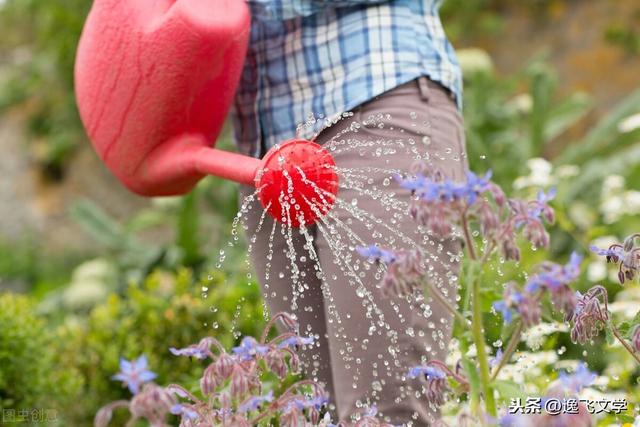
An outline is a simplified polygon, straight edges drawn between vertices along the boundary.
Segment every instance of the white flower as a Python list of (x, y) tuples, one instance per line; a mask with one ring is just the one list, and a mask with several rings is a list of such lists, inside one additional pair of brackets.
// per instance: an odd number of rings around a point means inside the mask
[(515, 189), (520, 189), (528, 187), (547, 187), (553, 185), (557, 182), (556, 178), (552, 176), (552, 165), (545, 158), (531, 158), (526, 162), (530, 172), (529, 176), (517, 177), (513, 184)]
[(626, 319), (631, 319), (635, 316), (638, 311), (638, 307), (639, 305), (638, 301), (627, 301), (624, 300), (620, 301), (616, 301), (609, 304), (608, 309), (613, 313), (618, 314)]
[(625, 181), (624, 177), (617, 175), (610, 175), (603, 181), (602, 188), (600, 210), (604, 217), (604, 222), (609, 224), (615, 222), (623, 215), (637, 215), (640, 211), (640, 192), (633, 190), (625, 190)]
[(614, 192), (617, 190), (623, 190), (625, 185), (625, 178), (619, 175), (613, 174), (614, 175), (609, 175), (603, 180), (602, 189), (603, 194)]
[(627, 133), (632, 131), (640, 127), (640, 113), (637, 113), (626, 118), (619, 122), (618, 127), (618, 131), (621, 133)]
[(489, 54), (484, 50), (476, 48), (469, 48), (465, 49), (459, 49), (456, 53), (461, 68), (464, 75), (474, 74), (480, 72), (488, 73), (492, 71), (493, 67), (493, 63)]
[(587, 268), (587, 276), (590, 282), (598, 282), (603, 280), (607, 278), (608, 269), (605, 261), (599, 259), (598, 261), (591, 262)]
[(579, 166), (575, 165), (562, 165), (558, 167), (557, 166), (556, 173), (557, 177), (560, 178), (567, 178), (579, 175), (580, 171), (580, 170)]
[(459, 346), (459, 342), (456, 338), (452, 338), (449, 345), (448, 352), (445, 362), (447, 365), (452, 366), (456, 364), (461, 358), (461, 354)]
[(568, 214), (571, 220), (575, 225), (584, 230), (591, 228), (592, 225), (596, 219), (596, 213), (591, 210), (590, 206), (585, 203), (577, 201), (569, 205)]
[(515, 109), (520, 113), (525, 114), (531, 111), (533, 105), (533, 101), (531, 95), (527, 93), (516, 95), (516, 96), (509, 101), (509, 106)]
[(543, 344), (545, 337), (553, 333), (558, 332), (565, 332), (569, 330), (566, 325), (558, 322), (554, 323), (545, 323), (543, 322), (529, 329), (523, 333), (522, 339), (526, 342), (528, 347), (534, 350), (537, 350)]

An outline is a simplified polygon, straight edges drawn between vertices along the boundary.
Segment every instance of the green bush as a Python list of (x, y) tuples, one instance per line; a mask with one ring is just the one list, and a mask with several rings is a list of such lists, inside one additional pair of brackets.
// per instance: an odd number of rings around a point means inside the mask
[(71, 365), (66, 365), (63, 370), (59, 368), (57, 354), (50, 349), (56, 344), (56, 332), (47, 327), (44, 321), (36, 316), (34, 303), (30, 298), (7, 293), (0, 295), (0, 412), (7, 410), (60, 410), (69, 405), (80, 390), (82, 379)]
[[(182, 269), (175, 275), (164, 272), (154, 272), (140, 285), (132, 284), (127, 288), (124, 295), (111, 294), (107, 300), (93, 309), (87, 318), (69, 318), (60, 333), (60, 351), (64, 356), (65, 363), (78, 369), (84, 382), (81, 398), (65, 411), (66, 421), (72, 425), (86, 425), (90, 423), (98, 409), (109, 401), (130, 398), (129, 391), (110, 378), (119, 370), (119, 357), (133, 359), (143, 354), (147, 356), (149, 364), (158, 375), (157, 383), (164, 384), (176, 382), (197, 388), (201, 366), (186, 359), (173, 357), (169, 352), (170, 347), (185, 347), (208, 335), (215, 336), (226, 347), (234, 345), (241, 334), (256, 335), (263, 328), (262, 309), (258, 290), (256, 284), (228, 284), (221, 272), (198, 280), (195, 289), (190, 270)], [(202, 293), (207, 288), (208, 298), (203, 298)]]

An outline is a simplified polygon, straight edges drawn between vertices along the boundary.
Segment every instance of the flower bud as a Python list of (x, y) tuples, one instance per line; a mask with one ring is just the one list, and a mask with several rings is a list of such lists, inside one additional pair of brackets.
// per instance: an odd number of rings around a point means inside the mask
[(220, 384), (222, 380), (222, 378), (217, 371), (216, 363), (212, 363), (204, 370), (203, 376), (200, 380), (200, 387), (204, 395), (209, 395), (214, 393)]
[(632, 336), (632, 343), (634, 350), (638, 353), (640, 353), (640, 324), (636, 326)]

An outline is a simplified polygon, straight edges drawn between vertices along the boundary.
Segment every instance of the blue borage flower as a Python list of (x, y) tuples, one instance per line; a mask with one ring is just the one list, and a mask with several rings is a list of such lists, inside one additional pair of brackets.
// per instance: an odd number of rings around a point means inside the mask
[(495, 368), (497, 366), (501, 363), (503, 356), (503, 352), (501, 348), (499, 348), (496, 353), (495, 357), (491, 358), (489, 361), (489, 365), (491, 369)]
[(416, 194), (422, 199), (428, 201), (442, 200), (450, 202), (457, 200), (466, 200), (468, 205), (472, 205), (476, 202), (479, 195), (492, 189), (490, 181), (492, 173), (489, 169), (483, 178), (470, 171), (466, 174), (467, 182), (456, 182), (450, 179), (444, 179), (441, 181), (435, 181), (420, 175), (405, 179), (396, 178), (400, 181), (401, 188), (409, 189), (412, 193)]
[(187, 405), (181, 404), (179, 403), (172, 406), (170, 410), (171, 414), (177, 415), (188, 418), (188, 419), (193, 421), (199, 418), (199, 414), (193, 409)]
[(315, 340), (313, 336), (309, 336), (305, 337), (301, 336), (292, 336), (283, 340), (278, 344), (278, 348), (281, 349), (296, 346), (310, 345), (314, 343)]
[(543, 216), (547, 217), (548, 215), (547, 208), (548, 210), (548, 203), (555, 198), (557, 192), (556, 188), (550, 188), (546, 194), (544, 190), (540, 190), (537, 195), (536, 200), (537, 203), (533, 203), (533, 207), (529, 211), (530, 217), (539, 219)]
[(425, 394), (429, 402), (437, 406), (444, 404), (445, 400), (445, 392), (447, 388), (447, 374), (441, 370), (432, 366), (417, 366), (410, 369), (407, 375), (410, 378), (414, 378), (423, 377), (426, 381), (426, 385)]
[(640, 324), (638, 324), (633, 331), (632, 338), (631, 337), (632, 344), (636, 352), (640, 353)]
[(295, 409), (301, 411), (308, 408), (313, 408), (319, 410), (323, 407), (328, 404), (328, 397), (323, 395), (311, 397), (309, 396), (299, 395), (292, 399), (287, 402), (287, 408), (289, 408), (284, 411)]
[(621, 257), (622, 258), (624, 254), (624, 250), (621, 245), (613, 245), (606, 249), (600, 248), (594, 245), (590, 245), (590, 250), (600, 256), (605, 256), (607, 262), (612, 262), (617, 263)]
[(580, 267), (583, 257), (575, 252), (573, 252), (568, 263), (563, 266), (556, 263), (546, 262), (541, 265), (541, 271), (533, 275), (527, 282), (524, 288), (526, 294), (533, 296), (540, 290), (548, 290), (552, 301), (557, 310), (564, 312), (566, 322), (572, 318), (578, 299), (569, 284), (579, 278), (580, 274)]
[(559, 287), (564, 286), (573, 281), (577, 280), (580, 274), (580, 267), (583, 257), (575, 252), (573, 252), (568, 263), (563, 266), (552, 263), (547, 263), (543, 265), (543, 271), (532, 276), (525, 286), (525, 291), (529, 293), (534, 293), (544, 286), (551, 291), (557, 290)]
[(626, 280), (631, 281), (637, 276), (640, 269), (640, 247), (635, 244), (636, 239), (640, 237), (640, 233), (634, 233), (626, 238), (622, 244), (617, 243), (612, 245), (607, 249), (602, 249), (595, 246), (589, 247), (592, 251), (601, 256), (605, 256), (607, 263), (619, 264), (618, 277), (619, 281), (622, 285)]
[(375, 245), (371, 245), (367, 247), (360, 246), (356, 247), (356, 251), (362, 256), (371, 259), (375, 260), (377, 262), (383, 261), (386, 265), (395, 262), (396, 257), (394, 253), (390, 251), (382, 249)]
[(212, 343), (212, 338), (208, 337), (202, 339), (198, 344), (192, 345), (185, 348), (179, 349), (172, 347), (169, 349), (171, 353), (177, 356), (181, 356), (192, 357), (202, 360), (206, 358), (210, 355), (210, 347)]
[(597, 377), (596, 373), (589, 370), (587, 366), (584, 362), (581, 362), (573, 373), (569, 374), (563, 371), (559, 375), (560, 381), (564, 388), (575, 393), (579, 393), (582, 389), (591, 385)]
[(232, 349), (233, 353), (237, 356), (242, 360), (250, 360), (254, 359), (256, 355), (263, 356), (269, 352), (269, 347), (265, 345), (260, 344), (252, 337), (244, 337), (240, 345)]
[(264, 403), (268, 403), (272, 402), (274, 398), (272, 389), (268, 394), (261, 396), (253, 396), (248, 399), (238, 407), (238, 412), (243, 413), (254, 411), (258, 410)]
[(417, 378), (423, 376), (428, 380), (438, 379), (442, 379), (446, 378), (446, 373), (434, 367), (430, 366), (415, 366), (417, 367), (412, 367), (409, 371), (407, 375), (411, 378)]
[(505, 292), (504, 299), (496, 301), (492, 305), (495, 311), (501, 313), (506, 324), (508, 324), (513, 320), (513, 316), (516, 308), (524, 302), (524, 296), (520, 292), (514, 291)]
[(122, 381), (129, 389), (132, 394), (137, 394), (140, 390), (141, 385), (156, 378), (158, 376), (153, 372), (148, 369), (148, 362), (146, 356), (143, 355), (134, 361), (129, 361), (123, 358), (120, 359), (120, 372), (113, 376), (112, 379), (118, 381)]
[[(608, 294), (605, 288), (599, 284), (591, 288), (583, 295), (578, 290), (575, 294), (576, 304), (571, 320), (573, 324), (570, 334), (573, 342), (583, 344), (597, 335), (605, 326), (609, 318), (607, 306), (608, 304)], [(604, 306), (601, 307), (600, 298)]]

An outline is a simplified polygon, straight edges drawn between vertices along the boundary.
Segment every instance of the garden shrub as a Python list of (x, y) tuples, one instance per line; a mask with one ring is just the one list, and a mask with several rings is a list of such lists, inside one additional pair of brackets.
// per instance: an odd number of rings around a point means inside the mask
[(0, 294), (0, 413), (6, 416), (2, 423), (10, 424), (9, 411), (15, 412), (16, 418), (20, 410), (47, 410), (59, 412), (70, 403), (80, 390), (82, 379), (71, 366), (59, 366), (57, 356), (51, 349), (56, 341), (56, 332), (47, 326), (44, 321), (35, 314), (35, 303), (29, 297), (8, 293)]
[[(234, 345), (241, 335), (253, 335), (259, 332), (264, 325), (262, 321), (262, 308), (257, 286), (253, 284), (228, 284), (220, 272), (194, 282), (189, 269), (182, 269), (176, 275), (165, 272), (154, 272), (140, 284), (130, 284), (123, 295), (111, 294), (104, 302), (93, 309), (87, 318), (70, 318), (60, 332), (61, 352), (65, 354), (66, 363), (77, 367), (85, 383), (81, 398), (66, 410), (67, 421), (74, 425), (89, 425), (99, 407), (106, 401), (127, 398), (130, 393), (110, 377), (119, 370), (119, 357), (131, 359), (140, 355), (145, 355), (156, 372), (161, 383), (180, 382), (188, 387), (197, 388), (202, 367), (183, 359), (172, 356), (169, 352), (170, 347), (184, 347), (207, 335), (214, 335), (226, 346)], [(206, 299), (202, 294), (204, 289), (208, 289)]]

